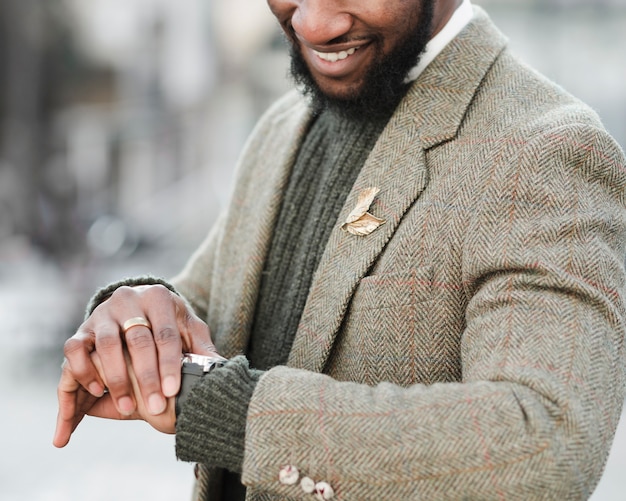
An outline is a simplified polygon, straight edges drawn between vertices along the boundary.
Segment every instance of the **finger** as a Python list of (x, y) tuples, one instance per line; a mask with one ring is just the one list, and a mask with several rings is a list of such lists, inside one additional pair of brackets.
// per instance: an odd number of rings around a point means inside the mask
[[(126, 420), (141, 419), (140, 414), (140, 410), (146, 409), (141, 405), (142, 399), (137, 397), (140, 392), (131, 363), (130, 357), (126, 349), (123, 353), (125, 365), (126, 364), (133, 394), (136, 396), (137, 407), (135, 411), (131, 414), (123, 414), (119, 412), (111, 395), (107, 393), (89, 408), (85, 410), (86, 414), (96, 417), (119, 420)], [(91, 355), (92, 361), (99, 372), (103, 372), (102, 360), (98, 352), (94, 351)]]
[(161, 381), (159, 367), (159, 361), (157, 355), (157, 349), (153, 335), (151, 330), (144, 326), (136, 326), (127, 330), (125, 334), (126, 343), (131, 364), (135, 374), (138, 387), (134, 394), (136, 399), (142, 398), (145, 406), (151, 414), (157, 415), (163, 412), (166, 406), (166, 402), (161, 390)]
[(100, 399), (82, 390), (79, 400), (81, 401), (77, 407), (77, 412), (72, 416), (66, 416), (65, 418), (61, 412), (58, 413), (56, 426), (53, 441), (53, 445), (60, 448), (65, 446), (69, 441), (71, 436), (82, 420), (87, 413), (87, 409), (90, 409)]
[[(152, 331), (157, 353), (161, 389), (164, 396), (169, 397), (176, 395), (180, 385), (181, 357), (183, 349), (183, 342), (178, 323), (176, 299), (179, 299), (168, 290), (164, 288), (168, 296), (163, 307), (157, 310), (153, 310), (151, 318), (152, 326)], [(138, 380), (142, 385), (142, 376), (137, 367), (133, 367)]]
[(69, 366), (64, 364), (60, 382), (57, 391), (57, 395), (59, 408), (58, 409), (56, 426), (52, 444), (57, 447), (63, 447), (68, 443), (75, 426), (77, 403), (76, 405), (77, 392), (80, 387), (79, 383), (72, 377), (69, 376)]
[(98, 333), (95, 346), (101, 361), (100, 375), (104, 380), (111, 396), (119, 412), (124, 415), (131, 415), (136, 409), (136, 405), (126, 367), (123, 351), (123, 345), (118, 322), (109, 319), (99, 324), (96, 330)]
[(63, 418), (60, 412), (57, 415), (57, 419), (55, 431), (53, 439), (53, 445), (58, 448), (61, 448), (67, 445), (73, 432), (81, 421), (82, 416), (78, 416), (67, 419)]
[(85, 415), (86, 410), (90, 408), (98, 399), (87, 392), (73, 377), (68, 364), (64, 364), (62, 375), (57, 391), (59, 406), (55, 431), (53, 439), (53, 444), (57, 447), (64, 447), (69, 441), (71, 435)]
[(64, 345), (64, 351), (65, 359), (63, 367), (67, 364), (71, 365), (72, 369), (72, 380), (75, 380), (92, 394), (97, 397), (102, 395), (104, 391), (104, 384), (99, 374), (91, 362), (90, 354), (95, 348), (95, 333), (89, 327), (86, 322), (78, 330), (75, 335), (66, 341)]

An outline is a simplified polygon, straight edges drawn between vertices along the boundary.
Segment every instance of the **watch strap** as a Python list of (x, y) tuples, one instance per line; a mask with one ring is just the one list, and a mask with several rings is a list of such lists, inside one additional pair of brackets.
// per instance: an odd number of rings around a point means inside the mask
[(226, 359), (210, 359), (210, 363), (207, 365), (203, 365), (199, 363), (184, 361), (181, 367), (181, 383), (179, 392), (176, 397), (175, 402), (175, 408), (176, 418), (179, 415), (183, 404), (187, 398), (192, 388), (207, 374), (217, 367), (222, 367), (226, 361)]
[(183, 403), (186, 399), (192, 387), (203, 377), (205, 373), (201, 365), (193, 363), (183, 363), (181, 369), (181, 383), (179, 392), (176, 397), (175, 404), (175, 410), (176, 416), (178, 416)]

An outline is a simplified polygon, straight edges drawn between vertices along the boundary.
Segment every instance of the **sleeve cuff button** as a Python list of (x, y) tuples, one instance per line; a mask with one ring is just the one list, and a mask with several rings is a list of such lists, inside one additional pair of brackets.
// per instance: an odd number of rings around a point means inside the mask
[(288, 485), (292, 485), (296, 484), (299, 478), (299, 472), (297, 468), (291, 465), (287, 465), (280, 469), (279, 476), (279, 480), (281, 484)]
[(330, 485), (326, 482), (318, 482), (315, 486), (314, 494), (317, 500), (321, 501), (325, 501), (330, 500), (334, 498), (334, 491)]
[(312, 494), (315, 490), (315, 482), (309, 477), (304, 476), (306, 477), (303, 477), (300, 483), (301, 489), (307, 494)]

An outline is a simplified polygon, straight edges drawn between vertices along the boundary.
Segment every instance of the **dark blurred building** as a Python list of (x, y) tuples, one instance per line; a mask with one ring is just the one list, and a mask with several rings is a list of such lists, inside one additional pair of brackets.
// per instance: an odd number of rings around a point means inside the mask
[(78, 196), (76, 181), (65, 161), (67, 149), (62, 137), (58, 137), (56, 120), (61, 112), (75, 102), (112, 101), (112, 74), (108, 69), (96, 67), (80, 55), (74, 40), (65, 3), (58, 0), (3, 0), (0, 4), (0, 240), (15, 235), (26, 236), (36, 245), (53, 254), (58, 255), (79, 250), (84, 232), (75, 207)]

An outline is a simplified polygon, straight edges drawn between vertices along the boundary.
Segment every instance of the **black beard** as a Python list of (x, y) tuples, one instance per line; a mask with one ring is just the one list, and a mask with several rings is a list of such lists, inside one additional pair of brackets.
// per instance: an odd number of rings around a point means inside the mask
[(300, 86), (303, 94), (310, 97), (315, 111), (319, 113), (323, 110), (328, 109), (348, 118), (360, 120), (368, 118), (379, 118), (388, 117), (404, 95), (409, 85), (405, 81), (411, 69), (417, 65), (424, 50), (431, 37), (434, 8), (434, 0), (422, 0), (419, 22), (415, 30), (388, 55), (382, 55), (379, 50), (359, 92), (348, 98), (339, 98), (327, 95), (322, 91), (313, 77), (296, 43), (290, 42), (291, 76), (295, 83)]

